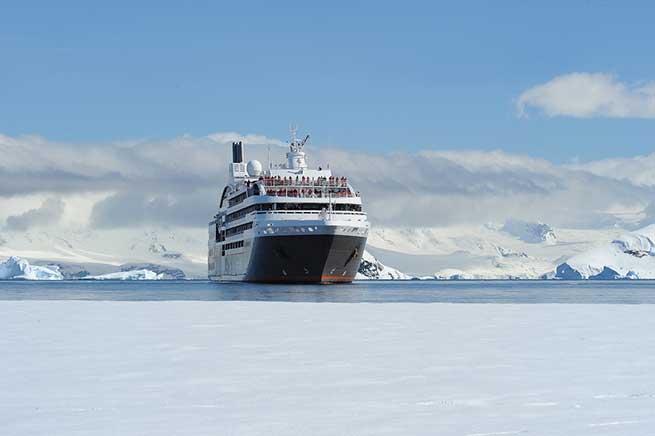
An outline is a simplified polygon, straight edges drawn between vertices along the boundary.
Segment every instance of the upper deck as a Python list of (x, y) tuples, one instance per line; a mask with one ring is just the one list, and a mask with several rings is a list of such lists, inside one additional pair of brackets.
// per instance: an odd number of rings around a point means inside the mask
[(246, 165), (243, 161), (243, 144), (233, 142), (233, 161), (230, 166), (230, 182), (224, 189), (220, 199), (218, 216), (225, 216), (230, 222), (254, 211), (305, 211), (309, 213), (318, 213), (323, 210), (364, 215), (361, 206), (361, 197), (344, 176), (334, 176), (329, 168), (324, 169), (320, 166), (316, 169), (309, 169), (305, 157), (304, 146), (309, 136), (300, 142), (296, 138), (293, 130), (286, 163), (277, 165), (269, 165), (265, 171), (259, 161), (251, 160)]
[(318, 177), (300, 176), (296, 175), (295, 177), (278, 177), (264, 176), (258, 181), (263, 188), (263, 195), (300, 198), (342, 198), (346, 197), (359, 198), (359, 192), (357, 192), (350, 186), (346, 177)]

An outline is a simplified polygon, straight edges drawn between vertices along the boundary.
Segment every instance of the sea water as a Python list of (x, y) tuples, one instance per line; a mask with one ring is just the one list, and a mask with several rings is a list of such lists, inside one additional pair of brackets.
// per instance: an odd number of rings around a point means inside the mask
[(547, 303), (592, 304), (655, 304), (655, 281), (435, 281), (357, 281), (351, 284), (327, 285), (272, 285), (245, 283), (216, 283), (198, 280), (184, 281), (0, 281), (0, 300), (76, 300), (155, 301), (191, 300), (202, 301), (243, 301), (377, 303), (413, 302), (418, 303), (505, 303), (526, 304)]

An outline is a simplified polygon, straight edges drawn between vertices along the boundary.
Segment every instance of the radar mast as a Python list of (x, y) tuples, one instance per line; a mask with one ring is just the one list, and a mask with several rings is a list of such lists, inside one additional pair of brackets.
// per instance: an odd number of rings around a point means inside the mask
[(291, 124), (290, 129), (291, 140), (290, 143), (290, 150), (287, 154), (287, 169), (297, 169), (301, 170), (307, 167), (305, 156), (304, 147), (309, 138), (308, 134), (301, 142), (297, 138), (297, 126)]

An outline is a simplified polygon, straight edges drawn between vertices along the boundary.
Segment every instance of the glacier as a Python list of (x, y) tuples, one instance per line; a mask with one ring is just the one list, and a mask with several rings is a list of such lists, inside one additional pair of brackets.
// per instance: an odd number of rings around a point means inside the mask
[(122, 271), (118, 272), (110, 273), (100, 275), (83, 277), (82, 280), (162, 280), (166, 278), (165, 274), (156, 272), (146, 269), (142, 269), (138, 270)]
[(610, 242), (599, 245), (589, 250), (571, 257), (564, 262), (557, 266), (555, 278), (564, 279), (655, 279), (655, 225), (650, 225), (633, 232), (627, 232)]
[[(27, 260), (16, 256), (12, 256), (0, 264), (0, 280), (63, 280), (66, 278), (60, 269), (60, 265), (53, 265), (41, 266), (32, 264)], [(129, 265), (124, 265), (121, 271), (97, 275), (87, 275), (76, 277), (74, 279), (89, 280), (160, 280), (180, 278), (184, 278), (184, 274), (178, 270), (160, 269), (156, 271), (144, 268), (138, 269), (128, 269)], [(181, 274), (181, 277), (175, 277), (175, 274)], [(151, 265), (155, 270), (158, 265)]]
[[(621, 228), (579, 229), (554, 228), (546, 223), (518, 221), (508, 221), (501, 225), (492, 222), (485, 225), (436, 228), (373, 228), (366, 248), (384, 261), (392, 260), (394, 266), (408, 275), (450, 280), (571, 279), (653, 278), (649, 264), (654, 252), (655, 230), (647, 227), (638, 232), (627, 232)], [(624, 263), (631, 263), (621, 267), (607, 258), (615, 255), (621, 257)]]
[(0, 280), (63, 280), (63, 276), (57, 266), (41, 266), (31, 265), (27, 260), (14, 256), (12, 256), (0, 264)]
[[(556, 267), (561, 261), (590, 247), (593, 241), (614, 236), (614, 230), (588, 232), (553, 228), (545, 224), (525, 222), (509, 226), (496, 224), (422, 228), (372, 228), (366, 248), (380, 259), (409, 275), (442, 279), (538, 279), (554, 273)], [(530, 229), (529, 236), (518, 230)], [(512, 233), (507, 231), (511, 227)]]
[(156, 274), (161, 278), (158, 279), (175, 280), (181, 280), (186, 279), (186, 275), (182, 269), (178, 268), (163, 266), (158, 264), (148, 263), (138, 264), (140, 263), (132, 263), (128, 264), (120, 265), (120, 272), (127, 272), (139, 270), (147, 270)]

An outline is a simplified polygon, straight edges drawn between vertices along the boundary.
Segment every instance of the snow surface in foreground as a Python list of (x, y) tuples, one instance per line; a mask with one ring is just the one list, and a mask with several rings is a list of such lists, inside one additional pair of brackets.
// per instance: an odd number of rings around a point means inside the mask
[(0, 365), (0, 427), (6, 435), (169, 435), (174, 434), (305, 435), (366, 434), (459, 435), (648, 435), (655, 426), (655, 388), (652, 371), (655, 366), (655, 306), (629, 305), (325, 304), (233, 302), (162, 302), (0, 301), (0, 349), (4, 350)]

